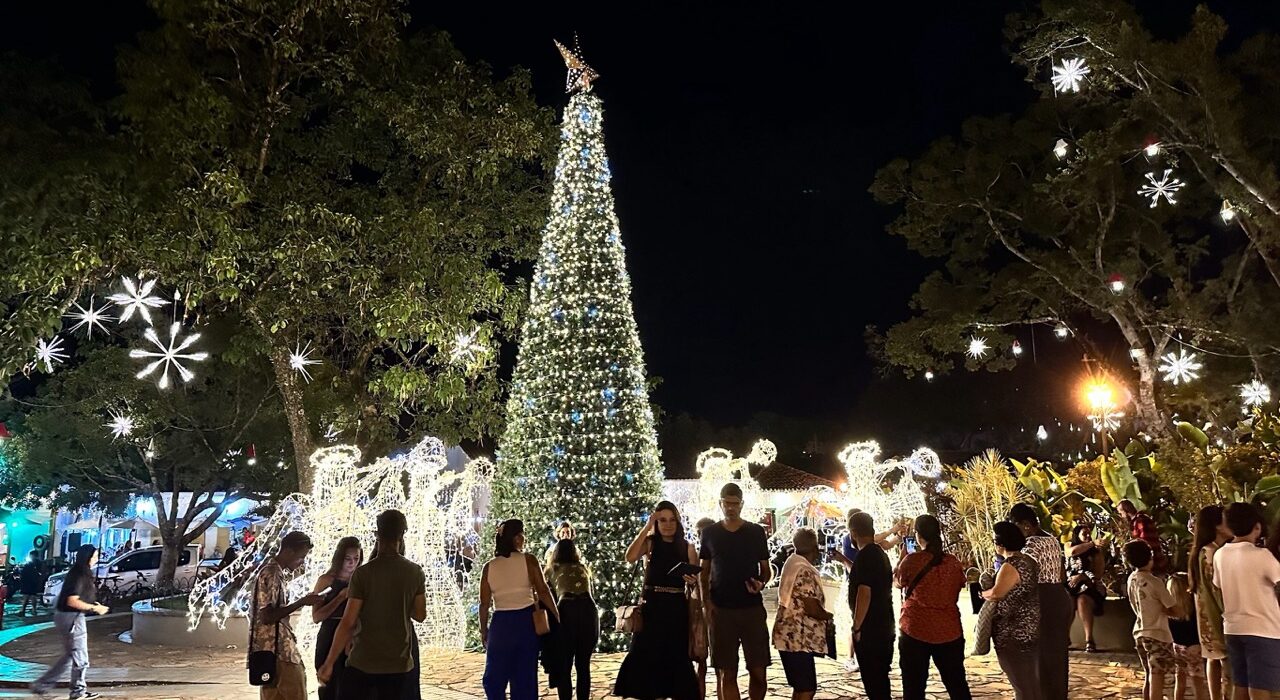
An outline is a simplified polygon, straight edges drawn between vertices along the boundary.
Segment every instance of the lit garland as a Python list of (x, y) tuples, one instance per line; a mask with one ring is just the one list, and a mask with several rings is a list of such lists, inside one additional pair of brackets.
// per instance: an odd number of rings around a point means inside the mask
[[(614, 211), (603, 133), (603, 102), (588, 90), (595, 75), (577, 53), (565, 51), (573, 93), (565, 110), (549, 216), (537, 260), (507, 410), (507, 429), (501, 441), (488, 524), (481, 545), (491, 553), (495, 523), (514, 516), (525, 520), (529, 551), (539, 554), (551, 540), (553, 524), (566, 519), (574, 522), (582, 555), (593, 569), (595, 591), (606, 631), (613, 628), (613, 609), (636, 601), (642, 581), (638, 569), (623, 562), (625, 549), (646, 521), (661, 492), (661, 470), (640, 342), (630, 298), (631, 292), (618, 220)], [(625, 640), (610, 633), (602, 641), (603, 648), (617, 648)]]
[[(473, 460), (461, 474), (448, 471), (444, 445), (436, 438), (426, 438), (405, 456), (378, 459), (371, 465), (362, 465), (361, 451), (348, 445), (321, 449), (310, 458), (316, 475), (311, 495), (293, 494), (285, 498), (257, 538), (228, 568), (196, 585), (189, 597), (189, 623), (193, 630), (206, 614), (213, 623), (223, 627), (228, 616), (248, 613), (253, 586), (263, 561), (278, 552), (280, 539), (291, 530), (306, 532), (315, 546), (302, 571), (290, 581), (287, 598), (293, 600), (307, 594), (329, 565), (329, 557), (343, 536), (359, 537), (367, 560), (375, 542), (377, 513), (394, 508), (404, 512), (411, 527), (405, 537), (405, 557), (423, 567), (426, 583), (427, 616), (424, 622), (415, 624), (419, 644), (428, 648), (461, 649), (464, 645), (468, 604), (466, 598), (476, 537), (476, 509), (487, 494), (493, 466), (486, 460)], [(300, 643), (310, 650), (318, 628), (305, 614), (296, 629)]]

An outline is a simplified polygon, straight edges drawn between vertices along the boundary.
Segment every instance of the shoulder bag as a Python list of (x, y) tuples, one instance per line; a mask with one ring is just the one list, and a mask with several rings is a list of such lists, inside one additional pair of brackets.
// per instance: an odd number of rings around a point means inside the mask
[(250, 627), (250, 637), (249, 644), (251, 651), (248, 657), (247, 663), (249, 675), (249, 685), (254, 686), (273, 686), (278, 679), (278, 662), (277, 651), (279, 647), (279, 620), (275, 625), (275, 643), (272, 650), (261, 650), (253, 651), (253, 642), (257, 619), (260, 612), (257, 606), (258, 599), (257, 592), (258, 583), (255, 579), (253, 598), (254, 609), (249, 621)]
[[(642, 614), (643, 596), (636, 604), (619, 606), (615, 608), (615, 632), (634, 635), (640, 633), (643, 628), (643, 618)], [(642, 577), (646, 574), (646, 565), (641, 567)]]
[(532, 614), (535, 632), (539, 636), (547, 635), (550, 631), (550, 624), (549, 613), (542, 603), (539, 592), (532, 584), (535, 579), (537, 571), (534, 557), (526, 554), (525, 559), (529, 580), (533, 589), (534, 601), (534, 610)]

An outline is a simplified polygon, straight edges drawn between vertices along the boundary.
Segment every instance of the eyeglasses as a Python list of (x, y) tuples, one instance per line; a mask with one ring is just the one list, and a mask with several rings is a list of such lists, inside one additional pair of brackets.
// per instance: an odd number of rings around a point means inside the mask
[(721, 504), (725, 506), (731, 506), (731, 507), (743, 505), (743, 501), (739, 500), (730, 500), (722, 499)]

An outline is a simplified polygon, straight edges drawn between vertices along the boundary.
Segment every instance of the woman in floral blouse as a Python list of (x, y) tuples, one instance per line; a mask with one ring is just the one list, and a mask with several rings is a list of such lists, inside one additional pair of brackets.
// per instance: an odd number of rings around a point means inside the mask
[(1043, 700), (1039, 672), (1040, 616), (1039, 593), (1039, 567), (1036, 561), (1022, 552), (1027, 539), (1019, 527), (1009, 522), (997, 522), (994, 527), (994, 543), (996, 551), (1004, 560), (997, 573), (994, 587), (983, 593), (983, 598), (996, 605), (993, 635), (998, 662), (1013, 687), (1015, 700)]
[(778, 607), (773, 634), (773, 643), (779, 653), (788, 683), (793, 689), (792, 700), (811, 700), (816, 693), (817, 683), (814, 657), (828, 654), (826, 629), (827, 623), (834, 616), (824, 608), (824, 596), (818, 572), (814, 565), (819, 559), (818, 537), (812, 529), (800, 528), (793, 536), (794, 553), (785, 562), (780, 579)]
[(1205, 661), (1210, 700), (1222, 700), (1226, 695), (1224, 688), (1224, 670), (1227, 658), (1223, 632), (1223, 606), (1221, 590), (1214, 584), (1214, 552), (1234, 536), (1224, 523), (1224, 508), (1219, 505), (1210, 505), (1201, 509), (1195, 519), (1193, 534), (1193, 545), (1188, 568), (1190, 589), (1194, 597), (1201, 654)]

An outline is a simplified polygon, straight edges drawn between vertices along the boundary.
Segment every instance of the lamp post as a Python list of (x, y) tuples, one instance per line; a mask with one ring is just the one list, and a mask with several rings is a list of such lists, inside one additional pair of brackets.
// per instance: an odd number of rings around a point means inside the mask
[(1114, 413), (1117, 406), (1116, 399), (1116, 392), (1113, 386), (1104, 378), (1092, 378), (1086, 381), (1082, 392), (1087, 406), (1091, 412), (1089, 417), (1094, 420), (1095, 427), (1100, 434), (1101, 442), (1101, 454), (1105, 457), (1108, 452), (1107, 448), (1108, 432), (1107, 434), (1109, 416)]

